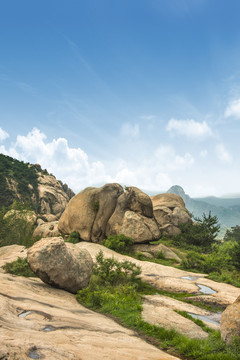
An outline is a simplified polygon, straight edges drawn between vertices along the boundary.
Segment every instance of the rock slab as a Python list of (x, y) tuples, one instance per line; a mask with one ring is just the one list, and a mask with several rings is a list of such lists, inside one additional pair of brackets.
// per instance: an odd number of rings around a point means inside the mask
[(93, 263), (91, 256), (87, 250), (78, 248), (74, 245), (70, 243), (65, 243), (61, 237), (56, 238), (44, 238), (34, 244), (28, 251), (27, 256), (27, 260), (32, 271), (44, 282), (52, 286), (66, 290), (70, 292), (74, 293), (83, 288), (88, 286), (92, 271)]

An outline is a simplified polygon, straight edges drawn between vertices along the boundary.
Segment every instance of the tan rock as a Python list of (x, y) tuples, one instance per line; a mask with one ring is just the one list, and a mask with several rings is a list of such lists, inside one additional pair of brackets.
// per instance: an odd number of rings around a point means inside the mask
[(49, 218), (50, 222), (56, 220), (60, 217), (67, 205), (69, 201), (74, 195), (71, 189), (68, 188), (66, 184), (64, 185), (52, 175), (44, 174), (42, 172), (38, 172), (38, 188), (40, 207), (40, 213), (47, 215), (53, 215), (57, 218)]
[(37, 219), (35, 212), (28, 210), (17, 210), (11, 209), (4, 215), (4, 219), (8, 219), (7, 218), (14, 222), (15, 220), (19, 220), (20, 219), (25, 221), (31, 225), (33, 226), (35, 223)]
[(155, 244), (157, 245), (151, 244), (134, 244), (133, 248), (134, 252), (148, 252), (152, 253), (156, 258), (158, 256), (159, 252), (162, 252), (167, 259), (174, 259), (178, 262), (180, 263), (181, 261), (181, 259), (170, 249), (164, 245), (162, 244)]
[(231, 306), (230, 304), (222, 314), (221, 325), (220, 329), (222, 340), (229, 344), (234, 336), (240, 338), (240, 295)]
[(106, 235), (119, 234), (121, 233), (132, 238), (134, 242), (139, 243), (160, 239), (161, 233), (153, 215), (153, 209), (150, 197), (144, 193), (140, 190), (134, 187), (129, 187), (118, 199), (115, 211), (110, 218), (107, 225), (106, 230)]
[[(128, 360), (179, 360), (178, 358), (162, 351), (136, 336), (135, 332), (123, 327), (111, 319), (103, 315), (85, 308), (77, 302), (75, 296), (63, 290), (53, 288), (43, 283), (38, 278), (25, 278), (1, 273), (0, 280), (0, 315), (1, 343), (0, 350), (1, 358), (11, 360), (29, 360), (29, 355), (50, 360), (101, 360), (105, 359)], [(10, 246), (6, 251), (1, 252), (3, 248), (0, 249), (0, 263), (4, 261), (4, 253), (9, 258), (17, 255), (11, 254)]]
[(191, 221), (190, 216), (185, 206), (183, 199), (179, 195), (168, 193), (164, 193), (166, 194), (161, 194), (151, 197), (153, 205), (153, 209), (155, 218), (158, 223), (163, 234), (171, 237), (176, 235), (180, 233), (179, 225)]
[(118, 184), (107, 184), (100, 188), (87, 188), (72, 198), (59, 221), (58, 228), (64, 234), (69, 234), (73, 231), (78, 231), (82, 240), (97, 242), (101, 241), (105, 236), (105, 230), (108, 220), (112, 214), (116, 206), (117, 200), (120, 194), (123, 193), (123, 188)]
[(38, 237), (42, 238), (51, 237), (56, 237), (60, 235), (60, 233), (58, 229), (58, 221), (53, 221), (51, 222), (42, 222), (38, 224), (33, 233), (33, 237)]
[(88, 251), (83, 249), (82, 250), (70, 243), (65, 243), (63, 239), (59, 237), (60, 238), (44, 238), (34, 244), (28, 251), (27, 256), (27, 260), (32, 271), (44, 282), (50, 285), (75, 293), (79, 290), (87, 286), (91, 276), (93, 264), (92, 259)]

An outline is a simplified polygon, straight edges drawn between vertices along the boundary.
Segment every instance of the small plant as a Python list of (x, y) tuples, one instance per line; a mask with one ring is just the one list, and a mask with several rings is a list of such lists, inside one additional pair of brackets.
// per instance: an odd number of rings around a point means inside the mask
[(96, 212), (98, 212), (99, 208), (99, 201), (94, 201), (93, 204), (93, 210)]
[(157, 255), (156, 257), (157, 259), (161, 259), (165, 260), (166, 258), (166, 257), (163, 251), (161, 250), (160, 250)]
[(76, 231), (72, 231), (74, 232), (71, 232), (67, 239), (66, 238), (65, 242), (69, 242), (75, 244), (79, 242), (80, 242), (80, 236), (78, 232)]
[(104, 246), (117, 252), (121, 253), (130, 251), (133, 244), (133, 242), (132, 238), (128, 237), (123, 234), (118, 234), (120, 235), (112, 235), (108, 236), (108, 238), (103, 240), (102, 243)]
[(2, 268), (6, 271), (5, 272), (15, 275), (27, 277), (36, 277), (36, 276), (32, 271), (29, 266), (26, 258), (22, 258), (18, 257), (18, 259), (10, 263), (6, 263)]

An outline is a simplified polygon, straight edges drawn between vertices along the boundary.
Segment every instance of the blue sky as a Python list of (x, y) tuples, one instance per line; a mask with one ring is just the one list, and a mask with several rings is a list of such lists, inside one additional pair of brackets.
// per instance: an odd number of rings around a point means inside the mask
[(154, 193), (166, 190), (172, 185), (180, 184), (190, 196), (221, 195), (227, 193), (240, 193), (240, 161), (239, 157), (240, 109), (240, 2), (235, 0), (39, 0), (10, 0), (1, 2), (0, 21), (0, 152), (33, 163), (38, 163), (78, 192), (87, 186), (97, 186), (111, 181), (136, 186), (143, 190)]

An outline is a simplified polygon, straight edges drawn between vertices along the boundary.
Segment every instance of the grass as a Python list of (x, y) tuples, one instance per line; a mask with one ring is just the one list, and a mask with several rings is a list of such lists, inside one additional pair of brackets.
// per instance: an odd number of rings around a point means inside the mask
[[(88, 287), (82, 290), (77, 293), (77, 300), (86, 307), (117, 319), (122, 325), (134, 330), (141, 336), (146, 338), (160, 348), (180, 357), (191, 360), (240, 360), (240, 341), (235, 339), (231, 345), (227, 345), (221, 340), (220, 331), (208, 330), (209, 334), (209, 338), (202, 340), (196, 339), (192, 339), (180, 334), (174, 330), (167, 330), (162, 327), (150, 324), (143, 320), (141, 316), (142, 308), (142, 296), (151, 292), (160, 292), (139, 280), (134, 282), (130, 279), (121, 283), (121, 276), (114, 286), (105, 277), (105, 281), (99, 277), (95, 270)], [(176, 294), (179, 298), (183, 298), (186, 294)], [(200, 324), (200, 320), (193, 319), (193, 321)], [(164, 292), (164, 295), (169, 295), (169, 292)], [(199, 326), (205, 326), (203, 323)]]

